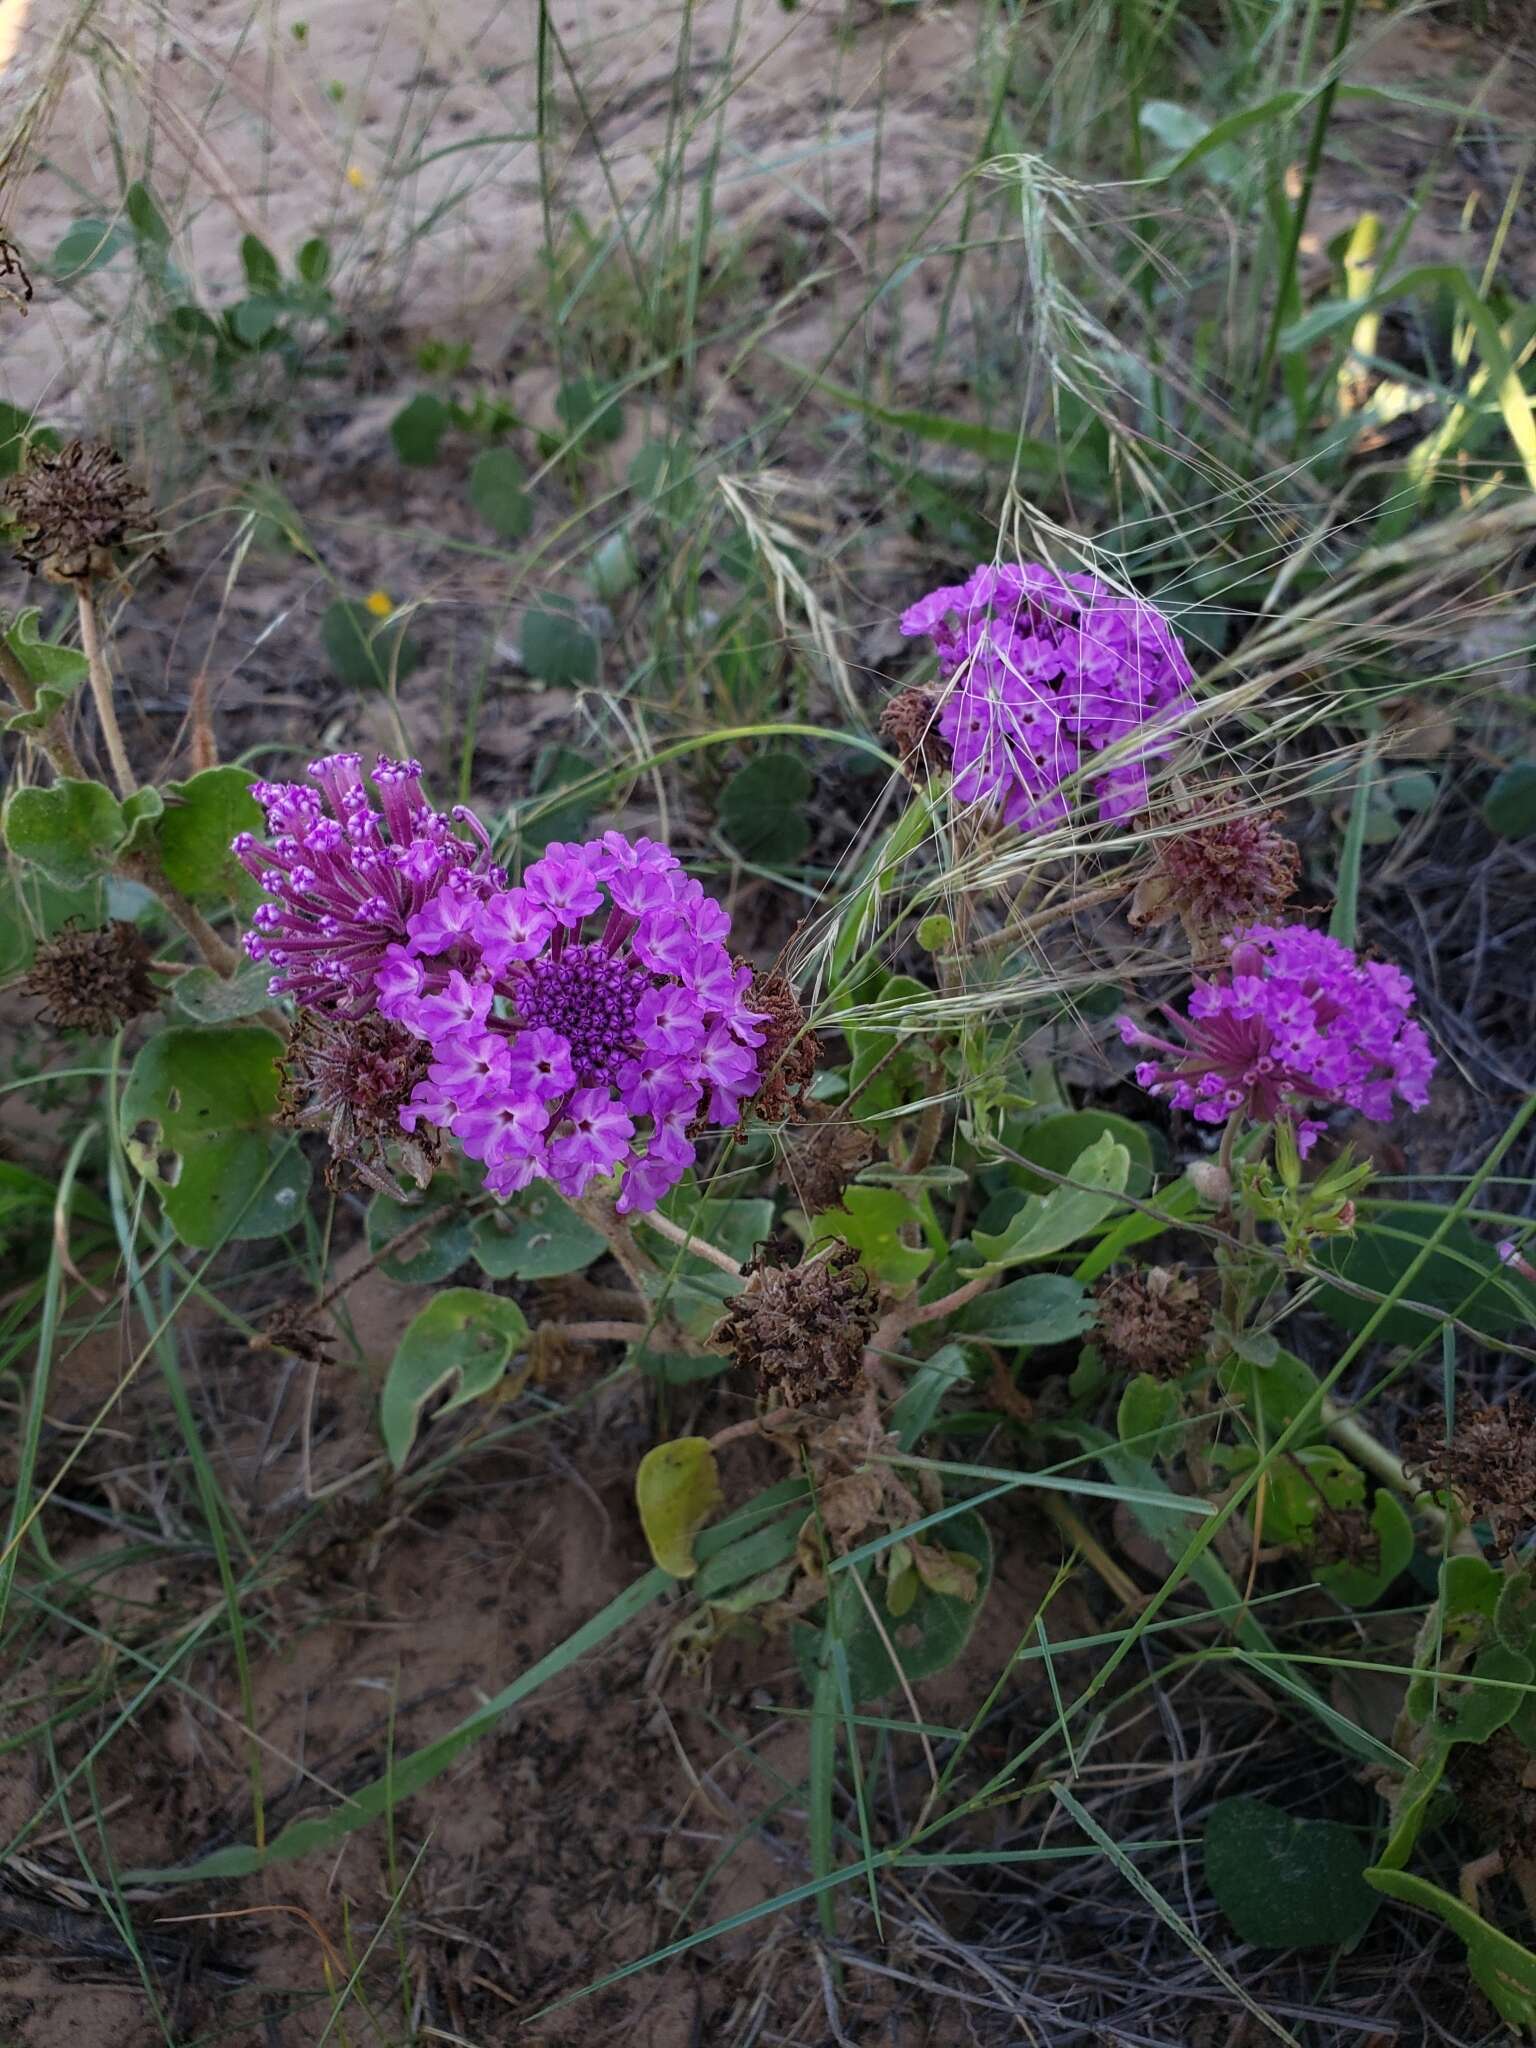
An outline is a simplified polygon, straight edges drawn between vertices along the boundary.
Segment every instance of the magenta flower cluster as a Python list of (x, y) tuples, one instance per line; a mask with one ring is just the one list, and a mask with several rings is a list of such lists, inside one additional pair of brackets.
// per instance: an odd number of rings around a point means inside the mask
[[(1163, 1008), (1179, 1040), (1155, 1035), (1124, 1016), (1119, 1023), (1126, 1044), (1161, 1055), (1137, 1066), (1137, 1083), (1204, 1122), (1217, 1123), (1240, 1111), (1257, 1121), (1291, 1118), (1303, 1107), (1349, 1106), (1370, 1119), (1384, 1121), (1392, 1116), (1395, 1097), (1416, 1110), (1425, 1106), (1435, 1062), (1422, 1026), (1410, 1016), (1415, 993), (1409, 976), (1392, 964), (1365, 960), (1333, 937), (1298, 926), (1253, 925), (1228, 937), (1227, 978), (1197, 980), (1185, 1015)], [(1305, 1156), (1324, 1126), (1316, 1119), (1297, 1121), (1298, 1148)]]
[(257, 911), (247, 950), (278, 968), (271, 987), (315, 1008), (356, 1017), (373, 1008), (427, 1044), (431, 1065), (400, 1115), (405, 1130), (426, 1122), (453, 1133), (495, 1194), (507, 1195), (544, 1176), (572, 1197), (601, 1177), (620, 1174), (619, 1211), (650, 1211), (694, 1162), (698, 1129), (732, 1125), (759, 1084), (760, 1015), (747, 1004), (753, 973), (725, 950), (730, 920), (664, 845), (611, 832), (583, 844), (554, 844), (509, 888), (472, 813), (455, 812), (480, 843), (471, 847), (421, 797), (418, 764), (381, 761), (374, 772), (384, 814), (370, 809), (356, 756), (342, 755), (310, 768), (333, 813), (299, 785), (257, 785), (274, 838), (264, 847), (244, 835), (235, 850), (276, 900)]
[(935, 590), (904, 613), (900, 627), (905, 636), (929, 635), (936, 644), (945, 688), (937, 723), (953, 755), (953, 791), (962, 802), (998, 808), (1008, 823), (1028, 831), (1054, 825), (1069, 815), (1068, 783), (1083, 774), (1105, 820), (1127, 817), (1147, 807), (1149, 762), (1170, 752), (1179, 721), (1193, 709), (1192, 672), (1176, 634), (1155, 607), (1094, 577), (1030, 565), (979, 566), (964, 584)]

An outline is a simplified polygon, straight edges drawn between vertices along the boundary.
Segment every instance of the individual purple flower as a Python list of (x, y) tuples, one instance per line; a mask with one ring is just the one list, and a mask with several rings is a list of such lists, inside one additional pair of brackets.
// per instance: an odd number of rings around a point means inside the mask
[[(1221, 1123), (1238, 1112), (1260, 1122), (1296, 1118), (1301, 1107), (1349, 1106), (1372, 1120), (1387, 1121), (1397, 1099), (1416, 1110), (1425, 1106), (1435, 1062), (1422, 1026), (1409, 1016), (1415, 993), (1408, 975), (1390, 964), (1361, 959), (1339, 940), (1304, 927), (1253, 925), (1228, 937), (1226, 978), (1197, 980), (1184, 1015), (1162, 1006), (1177, 1039), (1155, 1035), (1127, 1016), (1118, 1021), (1126, 1044), (1162, 1055), (1137, 1065), (1138, 1084), (1204, 1122)], [(1298, 1147), (1305, 1156), (1325, 1125), (1304, 1117), (1297, 1124)]]
[[(749, 1006), (751, 971), (733, 962), (724, 945), (730, 920), (663, 845), (610, 833), (581, 845), (553, 845), (526, 872), (521, 886), (478, 894), (466, 924), (439, 917), (436, 897), (414, 914), (405, 958), (393, 949), (379, 960), (380, 1007), (428, 1043), (432, 1060), (410, 1108), (457, 1135), (467, 1155), (485, 1163), (487, 1188), (504, 1195), (545, 1176), (570, 1197), (584, 1193), (594, 1180), (619, 1174), (619, 1211), (652, 1209), (694, 1162), (698, 1129), (733, 1124), (758, 1085), (762, 1017)], [(466, 885), (450, 873), (442, 889), (459, 892)]]
[[(418, 762), (378, 759), (371, 777), (380, 808), (374, 809), (357, 754), (343, 753), (312, 763), (307, 773), (313, 785), (255, 782), (251, 793), (266, 812), (268, 838), (242, 832), (231, 847), (270, 898), (256, 909), (244, 945), (249, 956), (273, 967), (269, 993), (291, 995), (305, 1008), (353, 1018), (372, 1013), (386, 988), (391, 1004), (413, 993), (409, 962), (424, 950), (442, 954), (461, 944), (468, 908), (505, 885), (505, 874), (491, 862), (484, 828), (462, 807), (449, 817), (430, 808), (422, 792)], [(474, 844), (454, 831), (455, 821), (470, 828)], [(418, 941), (417, 930), (434, 940), (430, 947)]]
[(1132, 816), (1148, 805), (1148, 763), (1171, 753), (1180, 721), (1194, 708), (1190, 665), (1170, 624), (1152, 605), (1093, 576), (1028, 565), (979, 566), (964, 584), (938, 589), (907, 610), (900, 624), (905, 636), (931, 636), (938, 651), (943, 687), (936, 724), (952, 755), (953, 793), (959, 801), (998, 810), (1007, 822), (1026, 831), (1063, 822), (1069, 810), (1068, 783), (1082, 774), (1105, 820)]

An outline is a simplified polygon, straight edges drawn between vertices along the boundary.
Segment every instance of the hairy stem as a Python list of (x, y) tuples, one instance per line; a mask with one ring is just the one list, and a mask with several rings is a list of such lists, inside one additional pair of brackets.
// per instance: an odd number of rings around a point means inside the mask
[(88, 661), (90, 685), (119, 796), (127, 797), (137, 786), (116, 719), (112, 680), (96, 614), (94, 599), (86, 582), (80, 580), (75, 586), (80, 625), (82, 647)]

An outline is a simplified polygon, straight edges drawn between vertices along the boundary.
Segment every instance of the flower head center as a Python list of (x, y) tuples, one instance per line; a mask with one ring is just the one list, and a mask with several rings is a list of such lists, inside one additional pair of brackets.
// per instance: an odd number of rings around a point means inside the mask
[(653, 976), (621, 953), (611, 955), (598, 943), (567, 946), (559, 959), (544, 957), (530, 962), (518, 972), (515, 986), (518, 1016), (525, 1028), (548, 1028), (566, 1039), (578, 1082), (584, 1086), (611, 1080), (622, 1061), (631, 1056), (635, 1048), (634, 1028), (637, 1008), (643, 994), (653, 985)]

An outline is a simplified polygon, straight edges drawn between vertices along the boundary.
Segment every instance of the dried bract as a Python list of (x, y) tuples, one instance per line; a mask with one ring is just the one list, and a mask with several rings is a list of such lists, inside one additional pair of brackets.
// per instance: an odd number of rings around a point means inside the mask
[(1094, 1339), (1108, 1369), (1129, 1376), (1145, 1373), (1164, 1379), (1174, 1379), (1199, 1357), (1211, 1327), (1211, 1314), (1195, 1283), (1180, 1268), (1155, 1266), (1105, 1279), (1095, 1292), (1097, 1307)]
[(763, 1042), (758, 1057), (762, 1081), (753, 1105), (759, 1117), (771, 1122), (803, 1118), (806, 1091), (812, 1082), (821, 1048), (789, 981), (780, 971), (753, 974), (746, 998), (747, 1009), (756, 1015)]
[(951, 769), (954, 751), (939, 726), (941, 697), (935, 692), (915, 686), (902, 690), (888, 700), (880, 717), (880, 733), (894, 745), (904, 772), (913, 783), (922, 783)]
[(43, 1001), (42, 1021), (56, 1028), (75, 1028), (105, 1036), (158, 1007), (162, 995), (150, 974), (151, 952), (142, 932), (131, 921), (118, 919), (101, 928), (81, 930), (73, 922), (37, 948), (32, 966), (22, 984), (23, 992)]
[(1221, 939), (1239, 925), (1264, 922), (1290, 898), (1296, 886), (1300, 857), (1298, 847), (1276, 829), (1276, 816), (1267, 813), (1220, 817), (1205, 799), (1173, 821), (1173, 829), (1155, 839), (1153, 872), (1137, 888), (1130, 910), (1130, 923), (1137, 928), (1157, 927), (1177, 915), (1185, 930), (1197, 965), (1221, 959)]
[(1452, 1441), (1444, 1442), (1444, 1415), (1424, 1422), (1410, 1433), (1404, 1447), (1407, 1466), (1433, 1490), (1452, 1492), (1468, 1519), (1488, 1522), (1496, 1551), (1505, 1556), (1536, 1519), (1536, 1411), (1522, 1395), (1509, 1394), (1501, 1405), (1457, 1411)]
[(845, 1398), (858, 1386), (864, 1351), (875, 1326), (875, 1304), (867, 1276), (852, 1249), (844, 1244), (790, 1268), (755, 1263), (745, 1290), (734, 1299), (716, 1334), (742, 1366), (755, 1373), (764, 1394), (775, 1394), (791, 1408)]
[(341, 1168), (347, 1167), (370, 1186), (397, 1197), (402, 1191), (389, 1171), (389, 1145), (396, 1145), (403, 1168), (420, 1188), (429, 1183), (440, 1150), (436, 1131), (421, 1123), (408, 1135), (401, 1127), (399, 1114), (429, 1070), (429, 1049), (403, 1027), (379, 1016), (343, 1022), (307, 1011), (294, 1027), (282, 1064), (283, 1086), (277, 1114), (294, 1128), (324, 1131), (334, 1159), (327, 1175), (333, 1186)]
[(73, 441), (57, 452), (33, 444), (25, 467), (9, 481), (0, 504), (11, 529), (10, 542), (19, 563), (58, 582), (81, 583), (113, 573), (112, 552), (149, 523), (148, 501), (136, 478), (110, 446)]
[(788, 1148), (778, 1168), (778, 1179), (791, 1190), (796, 1202), (806, 1216), (817, 1216), (839, 1206), (845, 1190), (874, 1158), (877, 1147), (872, 1133), (833, 1110)]

